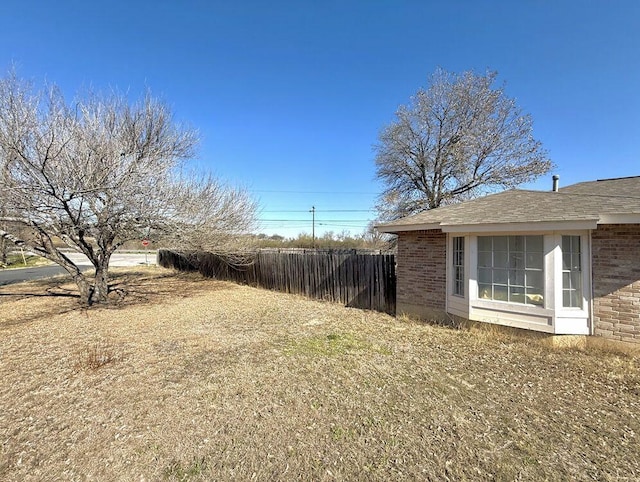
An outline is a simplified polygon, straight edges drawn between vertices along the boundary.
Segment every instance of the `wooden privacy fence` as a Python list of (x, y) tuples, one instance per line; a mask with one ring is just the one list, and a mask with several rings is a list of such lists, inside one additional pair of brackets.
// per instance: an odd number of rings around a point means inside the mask
[(394, 315), (396, 291), (395, 258), (394, 253), (363, 250), (308, 250), (296, 249), (278, 250), (258, 250), (252, 263), (245, 266), (235, 266), (226, 261), (223, 257), (209, 253), (178, 253), (161, 249), (158, 254), (158, 264), (164, 267), (190, 271), (198, 271), (205, 276), (283, 292), (299, 294), (318, 299), (342, 303), (347, 306), (384, 312)]

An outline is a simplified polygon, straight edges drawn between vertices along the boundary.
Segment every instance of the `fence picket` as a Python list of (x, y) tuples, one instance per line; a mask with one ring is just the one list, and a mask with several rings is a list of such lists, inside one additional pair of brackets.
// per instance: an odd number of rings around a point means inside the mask
[(221, 257), (210, 253), (191, 253), (183, 254), (161, 249), (158, 254), (158, 263), (163, 267), (186, 271), (198, 271), (205, 276), (252, 285), (265, 289), (305, 295), (309, 297), (337, 302), (354, 307), (385, 312), (395, 314), (396, 295), (395, 255), (389, 253), (349, 250), (263, 250), (259, 251), (253, 264), (236, 268)]

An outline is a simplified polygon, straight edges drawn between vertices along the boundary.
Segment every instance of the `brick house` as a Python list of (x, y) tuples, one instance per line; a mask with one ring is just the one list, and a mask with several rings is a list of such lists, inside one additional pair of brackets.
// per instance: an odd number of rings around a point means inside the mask
[(398, 234), (397, 270), (397, 312), (425, 318), (445, 320), (456, 317), (554, 334), (593, 335), (640, 344), (640, 176), (580, 183), (558, 189), (555, 176), (553, 191), (511, 190), (428, 211), (379, 226), (379, 231)]

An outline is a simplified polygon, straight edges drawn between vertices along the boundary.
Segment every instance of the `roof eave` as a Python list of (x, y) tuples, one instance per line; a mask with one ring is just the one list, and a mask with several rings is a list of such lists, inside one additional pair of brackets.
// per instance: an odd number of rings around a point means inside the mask
[(581, 220), (569, 220), (547, 221), (524, 222), (468, 224), (441, 224), (442, 231), (448, 233), (478, 233), (501, 232), (517, 233), (518, 232), (535, 232), (566, 231), (596, 229), (598, 219), (585, 219)]
[(445, 221), (430, 223), (410, 223), (404, 224), (390, 223), (375, 226), (378, 231), (384, 233), (393, 233), (439, 229), (448, 233), (454, 233), (473, 232), (477, 233), (488, 232), (525, 232), (546, 231), (575, 230), (596, 229), (599, 224), (640, 224), (640, 213), (620, 213), (618, 214), (602, 214), (597, 217), (578, 219), (512, 222), (504, 223), (449, 223)]
[(640, 213), (625, 213), (623, 214), (605, 214), (601, 215), (599, 219), (598, 224), (640, 224)]
[(429, 224), (386, 224), (374, 226), (378, 231), (384, 233), (395, 233), (409, 231), (416, 231), (437, 229), (441, 229), (441, 223), (431, 223)]
[(438, 223), (420, 224), (388, 224), (376, 226), (377, 231), (385, 233), (394, 233), (438, 229), (448, 233), (468, 233), (509, 232), (542, 232), (596, 229), (598, 224), (602, 224), (602, 217), (599, 219), (593, 218), (589, 219), (575, 220), (538, 221), (522, 222), (498, 223), (489, 223), (457, 224)]

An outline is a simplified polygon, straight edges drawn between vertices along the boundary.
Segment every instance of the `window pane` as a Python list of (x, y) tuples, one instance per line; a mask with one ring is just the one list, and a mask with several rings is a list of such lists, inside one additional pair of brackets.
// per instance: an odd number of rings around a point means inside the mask
[(507, 286), (499, 285), (494, 285), (494, 294), (493, 298), (494, 300), (503, 301), (508, 301), (508, 291)]
[(522, 270), (510, 270), (509, 273), (509, 284), (511, 285), (524, 286), (525, 284), (525, 272)]
[(505, 284), (506, 285), (508, 281), (508, 271), (504, 269), (494, 269), (493, 274), (493, 283), (501, 284)]
[(524, 236), (510, 236), (509, 239), (509, 250), (512, 251), (524, 251)]
[(578, 253), (573, 253), (571, 256), (571, 270), (574, 271), (572, 270), (580, 271), (581, 264), (580, 261), (580, 254)]
[(488, 283), (488, 284), (492, 283), (492, 270), (490, 269), (486, 269), (480, 268), (478, 271), (478, 282), (481, 283)]
[[(571, 258), (571, 253), (567, 251), (563, 251), (562, 256), (563, 264), (562, 269), (565, 270), (570, 270), (572, 265)], [(563, 243), (564, 241), (564, 237), (563, 237)]]
[(544, 303), (543, 295), (541, 293), (535, 292), (531, 292), (527, 289), (526, 299), (526, 303), (529, 304), (538, 306), (542, 306)]
[(492, 288), (491, 284), (485, 284), (479, 283), (478, 286), (479, 290), (478, 295), (480, 299), (492, 299)]
[(493, 238), (493, 250), (496, 251), (508, 251), (508, 237), (506, 236), (496, 236), (494, 237)]
[(479, 236), (478, 241), (477, 276), (478, 280), (479, 298), (525, 304), (543, 305), (544, 271), (543, 236)]
[(575, 253), (580, 253), (581, 250), (580, 245), (580, 236), (571, 236), (571, 251)]
[(484, 251), (491, 252), (492, 250), (492, 237), (488, 236), (481, 236), (479, 237), (478, 238), (478, 250), (480, 251)]
[(577, 271), (573, 271), (570, 273), (571, 283), (571, 287), (572, 289), (581, 290), (581, 286), (582, 276), (581, 272)]
[(571, 290), (571, 307), (583, 308), (582, 307), (582, 297), (581, 290)]
[(531, 253), (527, 252), (526, 257), (526, 268), (543, 269), (543, 253)]
[(513, 288), (512, 286), (510, 293), (510, 301), (518, 303), (525, 303), (525, 293), (524, 288)]
[(481, 267), (491, 267), (492, 265), (492, 253), (490, 252), (479, 252), (478, 255), (478, 266)]
[(464, 290), (463, 286), (464, 286), (462, 281), (457, 281), (455, 282), (454, 291), (455, 289), (454, 293), (458, 295), (464, 295)]
[(453, 275), (454, 279), (453, 284), (453, 293), (457, 295), (464, 296), (464, 237), (453, 237), (452, 241), (453, 249), (453, 254), (452, 258), (453, 262)]
[(526, 271), (526, 286), (529, 288), (534, 288), (538, 290), (536, 291), (542, 292), (544, 287), (543, 283), (544, 279), (544, 275), (542, 271)]
[(534, 252), (543, 253), (544, 249), (543, 248), (543, 236), (526, 236), (526, 252)]
[(507, 268), (508, 266), (508, 253), (506, 252), (495, 252), (494, 255), (494, 260), (493, 265), (494, 267), (503, 268)]
[(510, 268), (519, 269), (524, 269), (525, 266), (524, 261), (524, 254), (522, 253), (510, 253), (509, 256), (509, 266)]
[(562, 236), (563, 262), (563, 306), (568, 307), (575, 307), (582, 308), (582, 282), (581, 261), (580, 248), (581, 250), (580, 236)]

